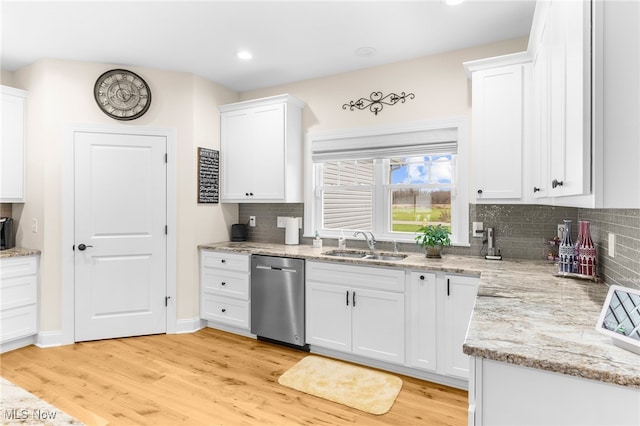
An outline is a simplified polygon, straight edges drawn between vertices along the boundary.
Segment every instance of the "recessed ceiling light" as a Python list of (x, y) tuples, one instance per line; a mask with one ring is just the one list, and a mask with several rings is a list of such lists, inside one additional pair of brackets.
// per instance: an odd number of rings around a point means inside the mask
[(355, 50), (355, 54), (358, 56), (363, 57), (369, 57), (374, 55), (378, 52), (375, 48), (366, 46), (365, 47), (361, 47)]
[(252, 57), (252, 53), (246, 50), (240, 50), (242, 51), (238, 51), (236, 55), (239, 59), (246, 60), (250, 60)]

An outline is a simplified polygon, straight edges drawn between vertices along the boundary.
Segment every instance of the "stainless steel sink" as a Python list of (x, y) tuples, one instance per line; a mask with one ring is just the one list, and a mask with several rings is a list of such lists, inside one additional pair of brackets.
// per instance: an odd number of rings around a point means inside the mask
[(368, 252), (360, 251), (335, 250), (331, 250), (323, 253), (323, 254), (329, 256), (349, 258), (358, 259), (379, 260), (394, 261), (399, 261), (405, 259), (408, 255), (400, 254), (382, 253), (376, 254), (372, 254)]
[(408, 255), (400, 254), (369, 254), (364, 257), (364, 259), (381, 260), (393, 261), (397, 261), (405, 259)]
[(352, 258), (361, 259), (368, 255), (368, 253), (363, 251), (357, 251), (335, 250), (331, 250), (326, 252), (322, 253), (324, 255), (338, 257)]

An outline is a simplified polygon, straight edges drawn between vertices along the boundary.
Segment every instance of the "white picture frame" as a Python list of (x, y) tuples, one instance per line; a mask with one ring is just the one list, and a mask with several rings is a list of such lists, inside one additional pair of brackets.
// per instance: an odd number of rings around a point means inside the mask
[(613, 344), (617, 346), (640, 355), (640, 290), (625, 287), (617, 285), (611, 285), (596, 326), (597, 331), (611, 337)]

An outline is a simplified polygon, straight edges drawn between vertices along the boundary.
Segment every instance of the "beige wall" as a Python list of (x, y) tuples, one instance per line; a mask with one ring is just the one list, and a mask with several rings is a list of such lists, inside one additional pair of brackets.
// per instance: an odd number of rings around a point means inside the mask
[[(176, 129), (177, 143), (178, 234), (177, 239), (177, 319), (189, 319), (199, 316), (197, 244), (229, 240), (229, 226), (238, 220), (238, 205), (198, 205), (196, 196), (197, 146), (219, 149), (219, 118), (217, 106), (235, 101), (286, 93), (299, 97), (307, 103), (303, 118), (303, 132), (360, 127), (470, 115), (469, 83), (462, 68), (462, 62), (526, 50), (527, 38), (522, 38), (343, 74), (238, 94), (217, 84), (191, 74), (134, 67), (127, 67), (143, 76), (151, 86), (153, 101), (147, 114), (132, 123), (113, 121), (97, 109), (92, 93), (93, 85), (100, 73), (117, 66), (57, 60), (42, 60), (12, 73), (2, 71), (2, 80), (29, 91), (27, 126), (27, 203), (14, 205), (14, 215), (19, 221), (17, 245), (42, 250), (41, 267), (40, 331), (58, 331), (61, 327), (61, 235), (62, 175), (64, 144), (69, 142), (64, 135), (68, 125), (145, 126)], [(393, 106), (388, 106), (376, 116), (368, 111), (343, 110), (342, 105), (360, 97), (366, 97), (373, 91), (415, 93), (415, 99)], [(30, 227), (32, 217), (39, 221), (39, 233), (33, 234)]]
[(13, 73), (9, 71), (4, 70), (0, 70), (0, 85), (15, 87), (13, 81)]
[[(71, 125), (138, 126), (175, 129), (177, 136), (177, 294), (177, 318), (190, 319), (198, 316), (198, 260), (196, 248), (198, 244), (216, 241), (228, 240), (230, 224), (237, 221), (237, 205), (197, 205), (195, 172), (198, 146), (219, 149), (219, 127), (217, 105), (237, 101), (237, 93), (191, 74), (132, 67), (128, 68), (144, 77), (151, 87), (153, 99), (149, 112), (135, 122), (118, 122), (104, 115), (95, 104), (92, 92), (95, 81), (102, 72), (115, 67), (110, 65), (56, 60), (41, 60), (12, 74), (15, 86), (29, 91), (27, 117), (27, 203), (14, 206), (14, 216), (19, 219), (17, 245), (41, 250), (40, 331), (56, 331), (61, 329), (61, 266), (63, 257), (61, 251), (62, 168), (64, 163), (63, 155), (65, 144), (69, 142), (66, 131)], [(32, 217), (39, 221), (39, 233), (33, 234), (30, 228)]]
[[(320, 131), (375, 126), (395, 123), (430, 120), (458, 116), (470, 116), (471, 99), (470, 94), (470, 84), (465, 75), (462, 64), (463, 62), (512, 53), (526, 51), (528, 38), (519, 38), (498, 43), (471, 48), (327, 77), (242, 93), (241, 98), (245, 100), (285, 93), (293, 94), (308, 103), (303, 114), (303, 131)], [(385, 95), (391, 92), (399, 94), (403, 92), (415, 94), (415, 99), (391, 106), (387, 106), (376, 116), (368, 110), (343, 110), (341, 105), (362, 97), (368, 98), (372, 91), (381, 91)]]

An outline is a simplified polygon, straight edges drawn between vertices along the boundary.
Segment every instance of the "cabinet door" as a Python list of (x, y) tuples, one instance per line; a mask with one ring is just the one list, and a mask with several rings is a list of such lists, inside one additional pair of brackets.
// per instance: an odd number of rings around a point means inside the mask
[(410, 278), (409, 296), (411, 305), (408, 326), (408, 335), (410, 340), (409, 351), (409, 365), (415, 367), (430, 371), (436, 371), (437, 348), (436, 344), (437, 340), (436, 289), (436, 275), (432, 273), (412, 272)]
[(238, 111), (229, 112), (221, 114), (221, 138), (222, 198), (227, 201), (285, 201), (285, 104), (277, 104), (265, 106), (249, 108)]
[(478, 282), (478, 278), (449, 275), (445, 275), (445, 283), (444, 318), (445, 318), (443, 330), (444, 331), (445, 367), (445, 374), (467, 379), (469, 378), (469, 356), (463, 353), (463, 345), (473, 309), (477, 293)]
[(590, 7), (589, 2), (552, 1), (548, 17), (550, 50), (550, 90), (549, 94), (550, 114), (550, 172), (549, 179), (551, 187), (549, 195), (555, 196), (580, 195), (590, 193), (591, 150), (590, 121), (590, 29), (588, 24), (590, 17)]
[(522, 195), (522, 149), (524, 133), (524, 108), (524, 63), (474, 72), (472, 84), (473, 112), (473, 162), (475, 185), (474, 191), (477, 199), (519, 199)]
[(353, 329), (353, 339), (352, 352), (355, 354), (395, 363), (404, 363), (405, 341), (405, 317), (404, 294), (364, 289), (352, 289), (352, 300), (353, 313), (352, 317)]
[(0, 344), (11, 340), (36, 334), (37, 330), (37, 258), (33, 256), (0, 259)]
[(249, 300), (249, 274), (245, 273), (230, 272), (223, 270), (210, 268), (203, 266), (201, 270), (201, 288), (202, 292), (220, 296), (229, 297), (244, 300)]
[(251, 137), (250, 112), (244, 110), (221, 114), (221, 184), (222, 188), (221, 200), (243, 200), (250, 197), (252, 181), (251, 174), (252, 170)]
[(526, 189), (531, 191), (534, 198), (546, 198), (551, 187), (549, 176), (549, 151), (550, 129), (549, 125), (550, 115), (550, 63), (549, 59), (550, 51), (550, 35), (548, 22), (543, 22), (540, 32), (540, 43), (533, 61), (533, 138), (532, 155), (533, 159), (532, 170), (532, 188)]
[[(25, 99), (23, 95), (14, 95), (9, 88), (2, 88), (1, 99), (1, 121), (0, 160), (0, 202), (24, 202), (24, 129)], [(14, 90), (21, 94), (22, 91)]]
[(253, 132), (250, 153), (252, 160), (251, 167), (252, 177), (251, 188), (254, 200), (285, 200), (285, 119), (284, 114), (285, 108), (284, 104), (253, 108), (251, 116), (251, 128)]
[(249, 330), (250, 326), (250, 302), (227, 297), (221, 297), (205, 293), (201, 294), (201, 310), (200, 315), (202, 319), (232, 326), (245, 330)]
[(306, 286), (305, 304), (306, 308), (306, 343), (345, 352), (351, 352), (351, 315), (352, 311), (351, 292), (347, 287), (331, 285), (307, 281)]

